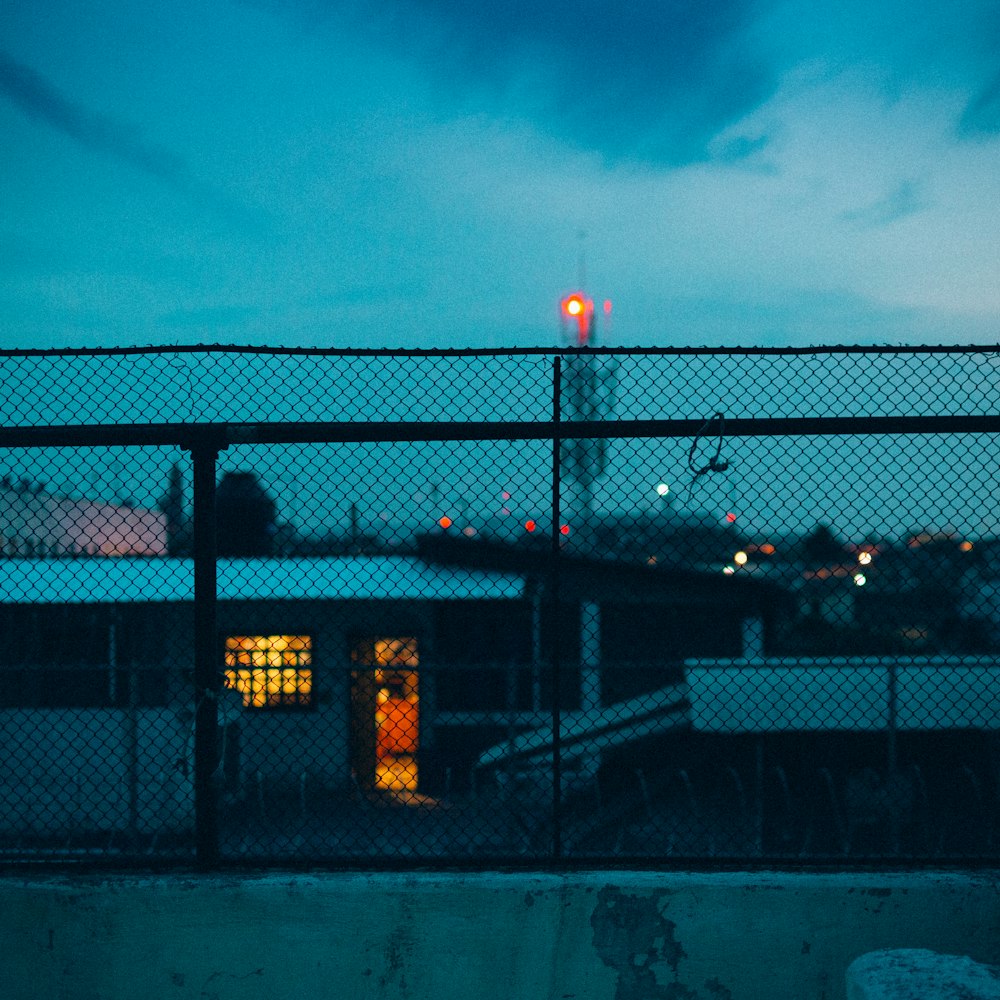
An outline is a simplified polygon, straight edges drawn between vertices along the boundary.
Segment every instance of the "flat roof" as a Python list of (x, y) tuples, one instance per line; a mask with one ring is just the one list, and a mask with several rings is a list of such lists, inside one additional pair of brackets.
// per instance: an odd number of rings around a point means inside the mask
[(958, 728), (1000, 730), (1000, 700), (997, 696), (1000, 666), (995, 655), (976, 657), (865, 657), (833, 659), (765, 659), (741, 663), (686, 660), (685, 665), (692, 728), (697, 731), (724, 733), (772, 733), (782, 731), (884, 731), (890, 728), (919, 731)]
[[(450, 600), (519, 599), (525, 595), (525, 578), (520, 573), (436, 566), (414, 556), (387, 555), (299, 558), (220, 558), (217, 563), (218, 600)], [(0, 559), (0, 604), (105, 604), (194, 601), (194, 560), (177, 558), (87, 557), (79, 558)]]

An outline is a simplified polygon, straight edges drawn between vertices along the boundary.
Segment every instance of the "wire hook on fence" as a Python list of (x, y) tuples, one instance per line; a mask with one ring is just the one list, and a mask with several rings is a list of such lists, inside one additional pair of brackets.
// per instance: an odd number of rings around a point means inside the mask
[[(724, 414), (719, 410), (707, 420), (695, 435), (688, 454), (688, 467), (695, 479), (710, 472), (724, 472), (728, 470), (729, 463), (722, 459), (722, 449), (724, 437), (725, 423)], [(718, 422), (717, 440), (715, 454), (709, 459), (707, 464), (699, 467), (695, 462), (696, 452), (701, 438), (710, 436), (712, 425)]]

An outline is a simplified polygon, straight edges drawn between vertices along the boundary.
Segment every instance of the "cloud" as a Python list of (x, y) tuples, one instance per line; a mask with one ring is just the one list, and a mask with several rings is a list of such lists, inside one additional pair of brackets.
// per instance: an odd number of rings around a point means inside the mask
[(979, 91), (967, 105), (960, 123), (960, 131), (963, 135), (992, 134), (1000, 133), (1000, 73), (990, 83)]
[[(734, 162), (759, 152), (758, 142), (719, 147), (718, 136), (765, 104), (787, 81), (796, 67), (813, 67), (813, 73), (835, 75), (853, 66), (866, 87), (893, 101), (914, 87), (946, 88), (973, 95), (995, 68), (990, 40), (1000, 35), (994, 0), (958, 0), (944, 8), (924, 0), (886, 0), (879, 4), (856, 0), (828, 9), (800, 0), (637, 0), (624, 4), (608, 0), (508, 0), (494, 4), (456, 3), (452, 0), (385, 0), (377, 5), (355, 0), (242, 0), (246, 5), (269, 7), (276, 16), (292, 17), (303, 32), (358, 40), (374, 52), (389, 53), (431, 83), (435, 113), (445, 118), (487, 117), (500, 122), (524, 122), (583, 151), (596, 152), (609, 164), (637, 162), (664, 167), (711, 161)], [(1000, 118), (999, 84), (971, 101), (967, 125), (972, 130)]]
[(858, 209), (843, 213), (841, 217), (846, 221), (873, 228), (885, 226), (920, 211), (925, 207), (920, 194), (919, 186), (913, 181), (905, 180), (881, 198)]
[(598, 152), (611, 163), (632, 160), (658, 164), (683, 164), (710, 159), (709, 142), (721, 129), (737, 120), (775, 92), (777, 78), (744, 37), (752, 22), (746, 0), (634, 0), (626, 5), (603, 0), (510, 0), (497, 4), (463, 4), (445, 0), (385, 0), (381, 5), (327, 3), (327, 21), (319, 17), (320, 0), (294, 0), (292, 5), (274, 0), (243, 0), (256, 6), (269, 3), (276, 14), (291, 14), (308, 30), (345, 32), (366, 39), (370, 45), (393, 53), (430, 80), (437, 109), (446, 117), (484, 114), (492, 118), (527, 122), (579, 149)]
[(170, 152), (145, 140), (138, 129), (107, 116), (89, 111), (70, 101), (38, 73), (0, 51), (0, 92), (31, 118), (43, 122), (67, 135), (86, 147), (108, 154), (161, 180), (176, 185), (187, 182), (187, 172), (182, 162)]
[(147, 140), (139, 128), (110, 116), (89, 110), (68, 99), (39, 73), (0, 50), (0, 96), (4, 96), (30, 118), (58, 130), (84, 147), (113, 158), (153, 177), (246, 234), (257, 234), (267, 230), (271, 223), (267, 213), (257, 206), (249, 206), (195, 177), (183, 159), (164, 147)]

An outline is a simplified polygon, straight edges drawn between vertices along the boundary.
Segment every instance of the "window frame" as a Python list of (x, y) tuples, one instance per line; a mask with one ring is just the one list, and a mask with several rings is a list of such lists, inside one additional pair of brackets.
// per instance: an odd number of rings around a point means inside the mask
[[(227, 629), (220, 637), (223, 692), (235, 692), (241, 699), (240, 709), (249, 714), (289, 713), (313, 712), (317, 708), (316, 667), (317, 636), (314, 629), (304, 630), (260, 631)], [(304, 640), (308, 643), (304, 648), (296, 650), (280, 649), (275, 652), (305, 654), (308, 658), (307, 663), (262, 665), (229, 663), (230, 654), (237, 655), (241, 650), (228, 648), (231, 640), (267, 640), (276, 638)], [(243, 690), (238, 683), (238, 673), (252, 674), (258, 672), (290, 671), (305, 676), (291, 691), (275, 690), (276, 700), (271, 700), (267, 687), (263, 687), (264, 701), (254, 704), (258, 690), (251, 679), (248, 690)], [(249, 648), (242, 651), (252, 654), (256, 652), (268, 653), (273, 647), (263, 647), (259, 649)], [(232, 674), (234, 683), (229, 682)]]

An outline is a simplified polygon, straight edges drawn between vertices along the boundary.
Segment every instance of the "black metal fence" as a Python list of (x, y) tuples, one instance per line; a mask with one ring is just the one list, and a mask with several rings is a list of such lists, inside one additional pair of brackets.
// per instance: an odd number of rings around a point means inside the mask
[(0, 354), (0, 620), (0, 853), (8, 859), (110, 863), (445, 865), (876, 863), (996, 863), (1000, 850), (1000, 448), (1000, 348), (943, 349), (339, 352), (217, 348)]

